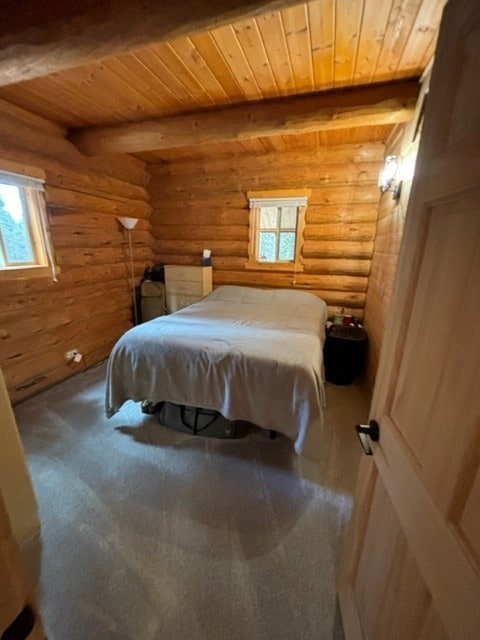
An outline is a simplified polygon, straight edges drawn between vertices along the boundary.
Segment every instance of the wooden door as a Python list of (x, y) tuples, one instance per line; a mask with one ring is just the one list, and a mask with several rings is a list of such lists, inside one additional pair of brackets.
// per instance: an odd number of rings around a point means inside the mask
[(0, 638), (31, 640), (44, 640), (44, 636), (40, 615), (37, 610), (30, 579), (23, 566), (19, 550), (13, 537), (9, 519), (1, 491), (0, 492)]
[(372, 444), (373, 456), (365, 456), (360, 468), (354, 513), (344, 555), (339, 586), (339, 595), (347, 640), (480, 640), (480, 6), (477, 0), (450, 0), (445, 10), (433, 71), (416, 171), (409, 204), (393, 299), (373, 398), (370, 417), (380, 422), (380, 441)]

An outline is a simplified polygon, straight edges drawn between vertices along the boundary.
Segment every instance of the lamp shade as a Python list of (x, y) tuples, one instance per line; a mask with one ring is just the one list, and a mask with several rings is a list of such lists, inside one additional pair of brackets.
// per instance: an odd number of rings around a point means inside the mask
[(138, 219), (130, 217), (118, 217), (118, 219), (124, 228), (129, 230), (133, 229), (136, 225), (138, 221)]

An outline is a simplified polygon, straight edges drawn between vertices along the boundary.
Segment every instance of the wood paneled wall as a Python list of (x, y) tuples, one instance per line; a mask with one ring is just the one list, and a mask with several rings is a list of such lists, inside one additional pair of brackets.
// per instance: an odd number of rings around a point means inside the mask
[[(49, 277), (17, 278), (0, 271), (0, 364), (3, 369), (12, 402), (16, 402), (45, 388), (105, 358), (118, 337), (131, 326), (131, 291), (128, 237), (115, 217), (119, 215), (141, 218), (132, 234), (135, 275), (139, 278), (147, 264), (152, 264), (150, 224), (148, 220), (151, 210), (146, 189), (150, 177), (143, 163), (130, 157), (84, 158), (65, 138), (65, 133), (60, 127), (0, 100), (0, 170), (3, 160), (40, 168), (46, 172), (46, 198), (51, 237), (60, 272), (56, 283)], [(85, 355), (79, 364), (65, 362), (65, 351), (76, 348)]]
[[(198, 264), (203, 248), (212, 249), (214, 286), (229, 284), (306, 289), (325, 299), (332, 312), (340, 306), (356, 316), (362, 317), (371, 262), (378, 210), (379, 191), (377, 186), (378, 174), (383, 159), (384, 147), (380, 142), (327, 147), (312, 150), (176, 162), (163, 165), (150, 165), (152, 179), (148, 188), (151, 195), (153, 247), (156, 263)], [(303, 250), (304, 271), (297, 274), (245, 269), (248, 256), (249, 211), (246, 193), (250, 190), (284, 189), (309, 188), (312, 192), (307, 210)]]

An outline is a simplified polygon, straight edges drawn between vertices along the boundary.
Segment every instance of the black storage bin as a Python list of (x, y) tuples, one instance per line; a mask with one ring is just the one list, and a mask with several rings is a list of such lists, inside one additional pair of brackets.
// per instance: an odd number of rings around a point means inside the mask
[(361, 371), (364, 365), (368, 338), (365, 330), (361, 327), (337, 325), (332, 325), (328, 331), (324, 349), (325, 376), (328, 381), (338, 385), (347, 385), (352, 383), (354, 379)]

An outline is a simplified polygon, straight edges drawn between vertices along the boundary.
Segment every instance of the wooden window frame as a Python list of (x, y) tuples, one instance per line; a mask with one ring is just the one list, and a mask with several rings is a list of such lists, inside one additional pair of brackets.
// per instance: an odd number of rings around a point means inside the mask
[[(301, 206), (297, 206), (297, 218), (294, 261), (289, 261), (267, 262), (258, 260), (259, 225), (260, 215), (260, 207), (250, 205), (248, 260), (245, 265), (246, 269), (273, 271), (281, 271), (294, 273), (303, 271), (303, 258), (302, 253), (304, 241), (305, 217), (307, 205)], [(290, 198), (295, 198), (300, 199), (304, 198), (308, 200), (311, 194), (311, 190), (307, 189), (300, 190), (248, 191), (247, 196), (250, 202), (258, 199), (273, 200), (282, 200)]]
[[(27, 214), (27, 225), (31, 248), (34, 258), (31, 263), (13, 263), (0, 266), (0, 280), (11, 279), (25, 279), (35, 277), (52, 276), (52, 267), (49, 263), (49, 254), (46, 244), (50, 239), (46, 225), (45, 205), (43, 193), (33, 188), (19, 186), (20, 196), (24, 210)], [(46, 173), (37, 167), (32, 167), (6, 160), (0, 159), (0, 170), (44, 182)], [(6, 251), (4, 246), (1, 247), (6, 258)], [(3, 240), (0, 233), (0, 241), (3, 245)]]

